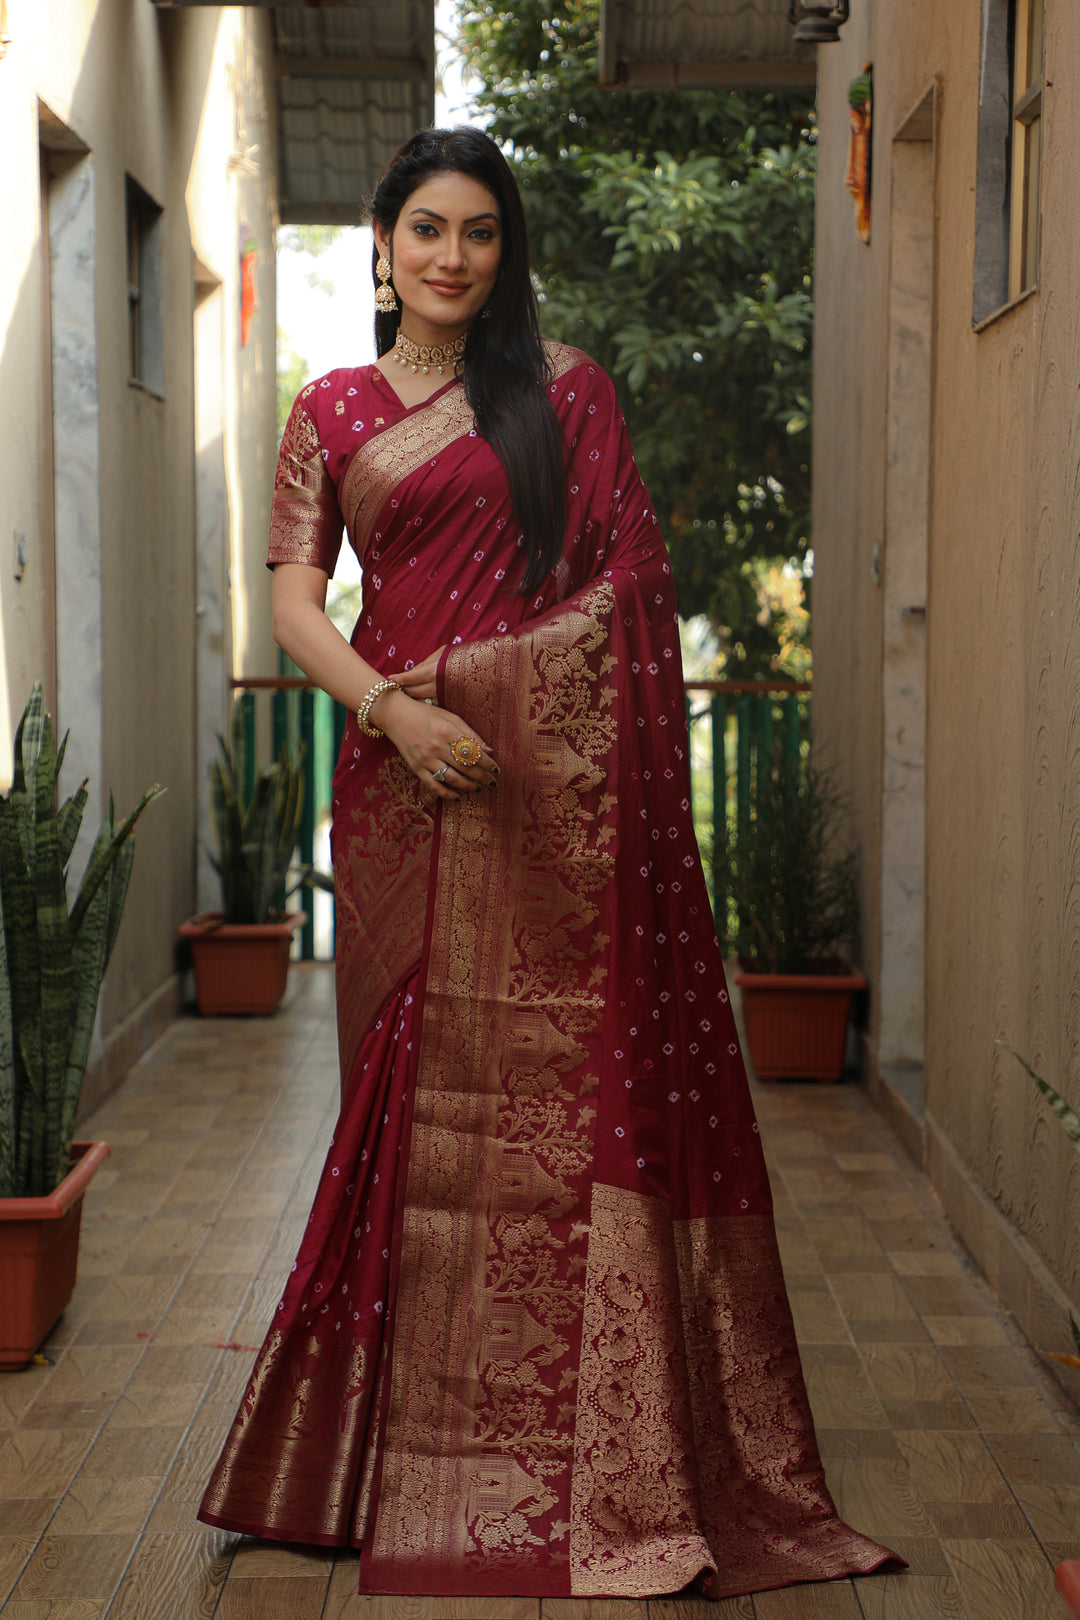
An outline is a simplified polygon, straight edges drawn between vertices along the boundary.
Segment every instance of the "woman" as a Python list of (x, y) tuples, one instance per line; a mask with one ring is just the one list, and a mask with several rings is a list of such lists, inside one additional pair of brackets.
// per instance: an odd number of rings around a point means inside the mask
[[(777, 1254), (767, 1180), (693, 832), (675, 599), (666, 554), (607, 376), (579, 351), (540, 343), (520, 200), (503, 156), (484, 134), (460, 129), (419, 133), (393, 159), (374, 196), (378, 364), (329, 374), (298, 396), (282, 443), (270, 545), (276, 637), (311, 678), (354, 711), (335, 776), (333, 854), (338, 896), (337, 974), (343, 1105), (301, 1251), (201, 1509), (206, 1522), (270, 1538), (360, 1547), (362, 1592), (654, 1596), (697, 1583), (716, 1597), (881, 1568), (891, 1555), (839, 1522), (823, 1481)], [(322, 612), (344, 524), (364, 567), (364, 605), (350, 646)]]

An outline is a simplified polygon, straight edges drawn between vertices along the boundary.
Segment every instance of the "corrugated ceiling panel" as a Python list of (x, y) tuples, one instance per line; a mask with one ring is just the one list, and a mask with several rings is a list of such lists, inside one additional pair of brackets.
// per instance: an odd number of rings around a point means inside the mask
[(282, 159), (281, 217), (285, 223), (359, 223), (360, 211), (388, 158), (415, 129), (431, 122), (431, 111), (425, 85), (403, 80), (390, 81), (344, 78), (290, 78), (279, 82), (279, 124)]
[(601, 81), (605, 86), (656, 87), (715, 85), (813, 83), (817, 73), (814, 49), (794, 44), (792, 27), (787, 18), (787, 0), (601, 0)]
[(432, 122), (434, 114), (434, 0), (398, 0), (394, 5), (344, 5), (323, 9), (287, 5), (273, 12), (277, 56), (281, 195), (281, 218), (288, 223), (351, 223), (359, 219), (360, 210), (390, 156), (411, 132)]

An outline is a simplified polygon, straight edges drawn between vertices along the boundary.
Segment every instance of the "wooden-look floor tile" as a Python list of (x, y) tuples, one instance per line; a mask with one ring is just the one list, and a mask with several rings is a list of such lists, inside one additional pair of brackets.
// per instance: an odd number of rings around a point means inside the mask
[[(224, 1585), (236, 1538), (225, 1532), (204, 1530), (200, 1533), (171, 1535), (158, 1533), (146, 1533), (137, 1545), (109, 1613), (110, 1620), (187, 1620), (203, 1620), (223, 1613)], [(281, 1606), (263, 1597), (263, 1609), (228, 1610), (242, 1615), (247, 1620), (298, 1620), (317, 1619), (319, 1611), (290, 1606), (291, 1592), (281, 1592)], [(239, 1582), (236, 1589), (241, 1593), (260, 1583)]]
[(900, 1458), (902, 1454), (893, 1433), (888, 1428), (850, 1430), (846, 1429), (826, 1429), (819, 1426), (816, 1431), (821, 1458), (859, 1457), (863, 1458), (882, 1457)]
[(826, 1462), (826, 1478), (842, 1518), (866, 1535), (891, 1546), (891, 1537), (933, 1537), (935, 1532), (904, 1459), (875, 1458), (835, 1458)]
[(431, 1612), (434, 1599), (428, 1597), (388, 1596), (372, 1597), (358, 1595), (358, 1576), (356, 1568), (350, 1564), (342, 1565), (338, 1563), (334, 1568), (321, 1620), (431, 1620)]
[(1006, 1541), (1033, 1541), (1033, 1530), (1019, 1505), (1011, 1500), (1007, 1502), (947, 1502), (926, 1501), (926, 1506), (942, 1541), (960, 1539)]
[(879, 1342), (865, 1347), (864, 1360), (869, 1378), (879, 1398), (888, 1401), (919, 1401), (956, 1399), (957, 1389), (943, 1360), (943, 1352), (928, 1344), (924, 1346)]
[(112, 1414), (112, 1424), (122, 1427), (153, 1426), (186, 1426), (197, 1410), (205, 1392), (205, 1382), (167, 1384), (155, 1384), (145, 1380), (131, 1382), (117, 1403)]
[(1013, 1484), (1014, 1494), (1036, 1537), (1043, 1543), (1080, 1540), (1080, 1485), (1046, 1485), (1020, 1481)]
[(1010, 1481), (1059, 1486), (1080, 1486), (1080, 1451), (1072, 1439), (1063, 1435), (1043, 1434), (1021, 1435), (1003, 1433), (991, 1435), (988, 1440), (990, 1449), (1005, 1475)]
[(108, 1604), (103, 1600), (62, 1599), (25, 1600), (12, 1600), (4, 1606), (2, 1612), (5, 1620), (100, 1620), (105, 1614)]
[(840, 1307), (846, 1318), (870, 1319), (874, 1318), (893, 1321), (916, 1319), (917, 1313), (900, 1279), (890, 1272), (872, 1272), (864, 1274), (849, 1271), (830, 1277), (830, 1285)]
[(125, 1477), (151, 1476), (164, 1477), (175, 1454), (184, 1432), (183, 1427), (122, 1427), (110, 1424), (101, 1433), (88, 1453), (83, 1466), (83, 1474), (90, 1476)]
[(56, 1535), (50, 1531), (42, 1538), (13, 1590), (12, 1597), (18, 1600), (65, 1599), (75, 1595), (92, 1599), (110, 1599), (117, 1587), (134, 1546), (134, 1536), (125, 1534)]
[(985, 1431), (1017, 1431), (1029, 1434), (1060, 1432), (1060, 1423), (1055, 1413), (1037, 1389), (1032, 1386), (1027, 1388), (1007, 1389), (967, 1395), (967, 1404), (978, 1427)]
[[(754, 1599), (749, 1596), (735, 1597), (715, 1601), (683, 1596), (669, 1598), (653, 1599), (647, 1604), (649, 1620), (755, 1620)], [(547, 1603), (546, 1599), (542, 1607), (541, 1620), (546, 1620)]]
[[(646, 1600), (549, 1598), (543, 1600), (541, 1620), (648, 1620)], [(685, 1620), (697, 1620), (696, 1610), (693, 1616), (687, 1616)]]
[(822, 1275), (812, 1283), (803, 1278), (793, 1286), (789, 1282), (789, 1298), (800, 1343), (807, 1342), (831, 1343), (847, 1341), (847, 1329), (841, 1312)]
[(31, 1535), (17, 1535), (10, 1533), (0, 1534), (0, 1609), (3, 1605), (3, 1598), (17, 1580), (24, 1566), (33, 1553), (38, 1539)]
[(334, 1566), (335, 1552), (333, 1548), (300, 1547), (252, 1538), (243, 1538), (236, 1544), (228, 1580), (284, 1577), (318, 1579), (328, 1582)]
[(988, 1348), (941, 1346), (940, 1353), (950, 1373), (964, 1394), (981, 1394), (1006, 1388), (1030, 1387), (1032, 1375), (1020, 1356), (1011, 1348), (992, 1347)]
[(98, 1430), (109, 1417), (115, 1403), (112, 1398), (84, 1400), (74, 1397), (66, 1399), (46, 1399), (35, 1402), (19, 1423), (19, 1429), (51, 1429), (78, 1428)]
[(0, 1508), (0, 1526), (5, 1534), (13, 1536), (31, 1536), (36, 1539), (46, 1529), (57, 1509), (57, 1499), (53, 1497), (26, 1497), (28, 1498), (4, 1500)]
[(46, 1495), (60, 1497), (83, 1461), (93, 1442), (93, 1434), (84, 1430), (44, 1430), (20, 1429), (11, 1434), (0, 1452), (0, 1500)]
[(114, 1477), (81, 1473), (74, 1480), (60, 1504), (49, 1528), (56, 1534), (80, 1534), (137, 1533), (144, 1527), (162, 1482), (161, 1476)]
[(1036, 1546), (1029, 1549), (1012, 1542), (1002, 1543), (983, 1541), (957, 1540), (944, 1543), (972, 1620), (1061, 1620), (1061, 1607), (1053, 1588), (1053, 1573), (1048, 1560)]
[[(888, 1545), (908, 1565), (910, 1574), (946, 1577), (951, 1576), (951, 1566), (939, 1539), (933, 1536), (909, 1537), (892, 1533), (888, 1538)], [(861, 1580), (857, 1589), (861, 1592), (865, 1590), (865, 1585)]]
[(952, 1575), (928, 1576), (904, 1572), (860, 1581), (857, 1590), (864, 1620), (975, 1620), (965, 1606), (957, 1581)]
[(829, 1428), (887, 1428), (887, 1420), (880, 1404), (864, 1373), (856, 1366), (838, 1364), (805, 1367), (807, 1389), (816, 1424)]
[(839, 1582), (821, 1583), (754, 1595), (755, 1620), (861, 1620), (861, 1612), (852, 1582), (846, 1579)]
[(889, 1422), (895, 1430), (975, 1430), (976, 1423), (965, 1401), (957, 1394), (950, 1400), (928, 1401), (894, 1401), (884, 1400), (882, 1404)]
[(957, 1502), (1012, 1502), (1012, 1493), (985, 1440), (977, 1432), (923, 1431), (897, 1431), (896, 1438), (904, 1453), (917, 1487), (924, 1501)]
[(429, 1620), (540, 1620), (540, 1602), (537, 1598), (479, 1596), (475, 1597), (461, 1596), (452, 1597), (436, 1596), (431, 1599)]
[(1002, 1323), (991, 1315), (936, 1316), (924, 1315), (922, 1320), (932, 1341), (938, 1344), (958, 1346), (997, 1346), (1008, 1345), (1009, 1341)]

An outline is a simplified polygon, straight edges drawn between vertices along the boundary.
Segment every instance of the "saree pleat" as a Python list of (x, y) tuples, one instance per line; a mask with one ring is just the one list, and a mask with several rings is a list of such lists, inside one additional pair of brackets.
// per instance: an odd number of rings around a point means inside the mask
[[(669, 562), (607, 378), (576, 350), (554, 350), (550, 390), (567, 445), (569, 517), (563, 561), (532, 598), (510, 589), (519, 555), (502, 470), (450, 384), (424, 410), (396, 411), (379, 374), (334, 373), (302, 394), (288, 443), (307, 456), (284, 494), (295, 505), (300, 475), (348, 524), (365, 566), (364, 606), (352, 642), (378, 669), (405, 668), (440, 645), (439, 703), (490, 745), (502, 771), (495, 790), (444, 803), (425, 793), (389, 744), (347, 729), (335, 779), (333, 849), (339, 898), (338, 1011), (345, 1098), (304, 1244), (203, 1507), (208, 1522), (282, 1538), (359, 1545), (361, 1592), (651, 1598), (695, 1584), (714, 1598), (875, 1570), (900, 1561), (840, 1520), (825, 1483), (777, 1249), (770, 1189), (695, 839), (676, 611)], [(303, 531), (296, 554), (330, 557), (329, 535)], [(289, 560), (287, 525), (274, 542), (271, 560)]]
[(301, 1247), (199, 1512), (207, 1523), (268, 1538), (331, 1545), (359, 1544), (364, 1536), (374, 1450), (374, 1400), (390, 1311), (389, 1286), (395, 1208), (412, 1072), (417, 980), (416, 971), (387, 1000), (362, 1045), (329, 1150)]

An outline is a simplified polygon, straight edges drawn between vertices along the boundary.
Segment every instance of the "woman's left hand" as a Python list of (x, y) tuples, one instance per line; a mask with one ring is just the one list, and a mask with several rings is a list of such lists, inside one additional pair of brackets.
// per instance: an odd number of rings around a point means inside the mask
[(393, 680), (412, 697), (419, 700), (437, 701), (436, 673), (441, 656), (445, 649), (445, 644), (410, 670), (402, 673), (392, 674), (389, 678)]

